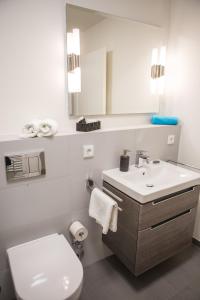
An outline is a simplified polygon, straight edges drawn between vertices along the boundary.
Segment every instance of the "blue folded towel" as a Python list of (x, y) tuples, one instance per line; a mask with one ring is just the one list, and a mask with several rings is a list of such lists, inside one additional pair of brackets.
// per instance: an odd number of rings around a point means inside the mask
[(165, 116), (153, 115), (151, 118), (151, 123), (157, 125), (177, 125), (179, 123), (179, 119), (177, 117), (173, 116)]

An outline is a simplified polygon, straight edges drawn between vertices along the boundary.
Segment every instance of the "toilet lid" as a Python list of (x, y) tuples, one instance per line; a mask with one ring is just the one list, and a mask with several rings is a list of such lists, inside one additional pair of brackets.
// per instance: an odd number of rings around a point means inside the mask
[(24, 300), (56, 300), (67, 299), (72, 296), (81, 285), (83, 277), (83, 270), (82, 265), (71, 247), (63, 235), (54, 234), (8, 249), (7, 251), (12, 275), (16, 292), (18, 297)]

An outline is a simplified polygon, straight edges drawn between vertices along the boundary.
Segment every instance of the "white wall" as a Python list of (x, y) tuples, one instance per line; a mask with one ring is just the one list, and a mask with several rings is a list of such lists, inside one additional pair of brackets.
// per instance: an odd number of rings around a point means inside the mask
[(160, 48), (163, 44), (163, 30), (156, 26), (148, 25), (128, 20), (120, 19), (109, 17), (102, 20), (82, 33), (83, 46), (82, 48), (83, 54), (105, 47), (107, 52), (107, 97), (108, 113), (113, 114), (118, 114), (122, 113), (127, 114), (134, 113), (151, 113), (159, 112), (159, 96), (152, 94), (150, 82), (152, 51), (153, 48)]
[[(64, 51), (65, 23), (65, 0), (0, 0), (0, 98), (0, 134), (10, 134), (19, 133), (24, 123), (36, 117), (43, 118), (47, 116), (56, 119), (60, 126), (60, 131), (64, 130), (74, 128), (74, 120), (69, 119), (67, 109), (65, 78), (65, 55)], [(128, 17), (143, 22), (166, 26), (169, 14), (169, 0), (147, 0), (139, 1), (133, 0), (119, 1), (114, 0), (106, 1), (93, 0), (89, 1), (69, 1), (74, 4), (78, 4), (111, 13)], [(107, 117), (103, 118), (103, 127), (109, 127), (138, 124), (148, 122), (148, 117), (144, 115), (140, 116), (123, 116)]]
[(154, 25), (162, 26), (164, 27), (168, 26), (169, 21), (170, 5), (171, 0), (112, 0), (67, 0), (68, 3), (104, 12), (120, 16), (129, 18), (133, 20), (142, 22)]
[[(107, 48), (103, 47), (91, 52), (86, 53), (82, 53), (80, 58), (81, 62), (81, 92), (76, 96), (77, 101), (72, 101), (74, 108), (73, 115), (79, 116), (96, 115), (98, 114), (103, 116), (106, 112), (106, 49)], [(83, 38), (81, 35), (81, 40)]]
[[(0, 287), (2, 287), (2, 293), (0, 293), (0, 300), (9, 300), (14, 299), (11, 287), (10, 275), (6, 253), (6, 249), (15, 245), (41, 237), (45, 235), (57, 232), (62, 233), (70, 240), (68, 228), (74, 220), (79, 220), (88, 228), (89, 234), (87, 239), (84, 244), (85, 253), (83, 263), (88, 265), (111, 254), (108, 249), (102, 242), (102, 233), (101, 228), (88, 214), (88, 210), (90, 194), (86, 189), (86, 178), (91, 175), (98, 186), (102, 186), (102, 170), (114, 168), (119, 166), (119, 158), (123, 149), (127, 148), (131, 150), (131, 164), (134, 160), (136, 149), (146, 149), (152, 159), (158, 158), (177, 160), (180, 130), (180, 126), (152, 126), (119, 131), (115, 130), (80, 134), (62, 135), (51, 138), (20, 139), (13, 141), (0, 141)], [(4, 165), (4, 157), (5, 153), (33, 151), (43, 148), (45, 152), (46, 170), (46, 176), (12, 183), (7, 183)], [(94, 159), (82, 159), (82, 146), (93, 144), (95, 151)], [(171, 134), (176, 134), (176, 141), (174, 145), (166, 145), (167, 137)]]
[[(179, 150), (179, 161), (189, 164), (200, 168), (200, 138), (199, 134), (200, 122), (200, 62), (199, 58), (200, 48), (200, 0), (174, 0), (172, 3), (172, 10), (169, 53), (169, 76), (168, 80), (169, 84), (168, 88), (167, 110), (170, 114), (174, 114), (179, 116), (182, 122), (182, 131)], [(194, 237), (200, 240), (200, 204), (197, 216)]]
[(64, 63), (64, 26), (65, 22), (64, 17), (64, 0), (36, 0), (32, 1), (28, 0), (0, 0), (0, 88), (0, 134), (19, 132), (24, 122), (35, 117), (42, 117), (49, 116), (58, 120), (62, 128), (66, 125), (65, 88)]

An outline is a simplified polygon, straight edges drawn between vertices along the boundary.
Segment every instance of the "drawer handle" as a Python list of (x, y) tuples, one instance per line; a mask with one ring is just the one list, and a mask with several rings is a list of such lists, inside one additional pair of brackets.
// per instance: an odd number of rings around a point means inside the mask
[(152, 205), (157, 205), (162, 202), (165, 202), (176, 197), (177, 196), (185, 194), (185, 195), (190, 194), (190, 193), (195, 191), (195, 187), (194, 187), (178, 192), (176, 192), (170, 195), (166, 196), (163, 197), (152, 202)]
[(123, 200), (119, 197), (106, 188), (104, 187), (103, 186), (103, 191), (104, 191), (115, 200), (120, 201), (118, 202), (123, 202)]
[(157, 228), (163, 225), (164, 224), (169, 222), (183, 215), (190, 214), (191, 213), (191, 209), (190, 209), (186, 211), (177, 215), (166, 220), (152, 226), (149, 228), (153, 229)]

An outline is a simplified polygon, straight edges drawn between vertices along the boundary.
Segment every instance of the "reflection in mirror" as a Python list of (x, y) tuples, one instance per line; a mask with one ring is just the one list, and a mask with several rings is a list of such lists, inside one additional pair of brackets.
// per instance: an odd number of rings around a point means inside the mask
[(162, 43), (163, 32), (161, 28), (113, 16), (71, 5), (67, 5), (67, 45), (68, 67), (68, 91), (69, 105), (71, 109), (71, 114), (75, 116), (84, 115), (126, 114), (137, 113), (150, 113), (159, 111), (159, 94), (163, 92), (164, 82), (165, 47), (161, 47)]

